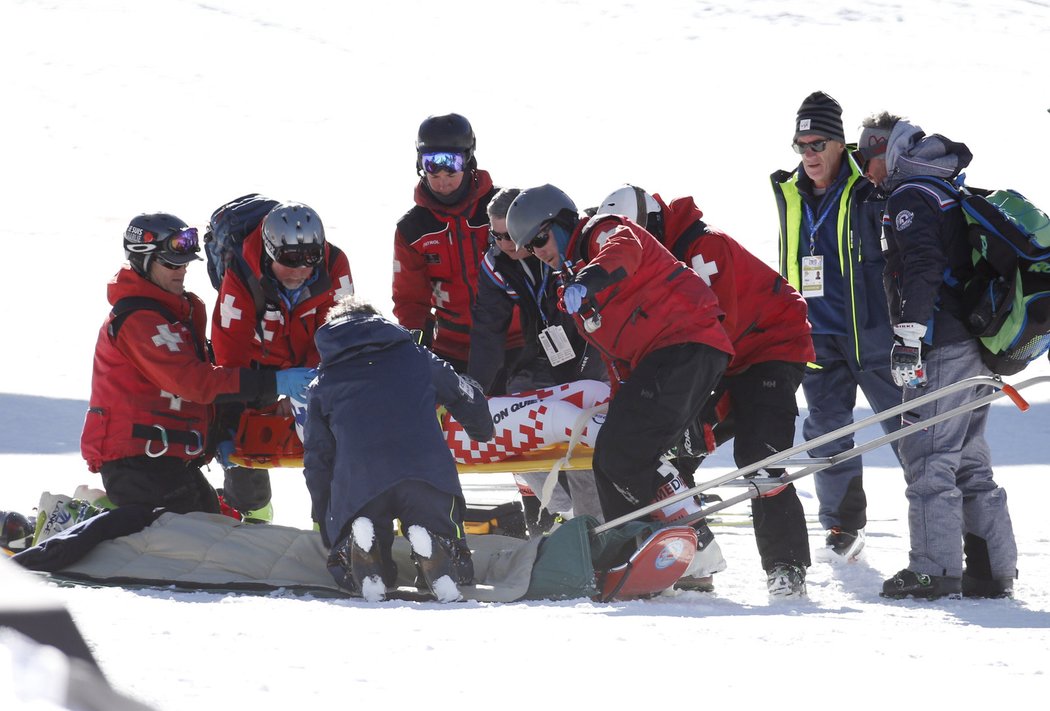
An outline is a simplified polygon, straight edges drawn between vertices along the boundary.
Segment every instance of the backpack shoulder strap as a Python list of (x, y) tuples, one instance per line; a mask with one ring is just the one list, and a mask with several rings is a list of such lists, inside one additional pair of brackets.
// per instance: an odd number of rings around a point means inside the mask
[(112, 338), (116, 338), (119, 331), (127, 317), (133, 312), (141, 310), (150, 310), (160, 313), (168, 322), (173, 324), (178, 322), (178, 318), (174, 315), (170, 309), (157, 300), (146, 297), (126, 297), (117, 301), (111, 311), (112, 318), (108, 327), (108, 333)]
[(670, 251), (678, 259), (688, 263), (686, 258), (690, 249), (695, 242), (700, 239), (707, 233), (708, 227), (704, 221), (698, 219), (688, 226), (688, 228), (676, 239)]
[[(147, 297), (126, 297), (118, 300), (111, 310), (111, 319), (107, 331), (111, 338), (115, 339), (127, 317), (136, 311), (145, 310), (155, 311), (171, 324), (180, 323), (178, 317), (166, 306), (157, 300)], [(203, 360), (210, 361), (210, 355), (202, 350), (195, 339), (193, 345), (198, 356)]]

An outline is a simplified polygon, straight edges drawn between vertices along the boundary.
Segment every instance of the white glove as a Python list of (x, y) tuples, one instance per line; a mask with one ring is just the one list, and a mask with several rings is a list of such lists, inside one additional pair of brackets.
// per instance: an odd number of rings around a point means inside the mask
[(927, 375), (923, 357), (924, 346), (922, 339), (928, 330), (925, 325), (913, 322), (897, 324), (893, 329), (895, 342), (891, 350), (891, 373), (895, 384), (901, 387), (915, 388), (926, 385)]

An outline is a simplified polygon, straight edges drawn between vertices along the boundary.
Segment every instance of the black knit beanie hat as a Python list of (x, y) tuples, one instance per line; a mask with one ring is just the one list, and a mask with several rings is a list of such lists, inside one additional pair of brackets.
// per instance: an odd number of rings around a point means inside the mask
[(817, 135), (840, 142), (845, 144), (844, 129), (842, 121), (842, 108), (836, 100), (823, 92), (818, 91), (809, 95), (802, 103), (798, 110), (795, 126), (794, 140), (798, 141), (799, 137)]

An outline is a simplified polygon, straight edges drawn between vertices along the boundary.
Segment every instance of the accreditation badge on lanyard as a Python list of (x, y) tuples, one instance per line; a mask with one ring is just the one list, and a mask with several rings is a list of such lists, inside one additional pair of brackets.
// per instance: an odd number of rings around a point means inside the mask
[(562, 325), (552, 325), (540, 331), (539, 339), (552, 366), (557, 366), (572, 359), (575, 354)]
[(814, 255), (810, 256), (803, 256), (801, 262), (802, 273), (801, 276), (801, 295), (805, 298), (811, 298), (822, 297), (824, 294), (824, 272), (823, 255)]

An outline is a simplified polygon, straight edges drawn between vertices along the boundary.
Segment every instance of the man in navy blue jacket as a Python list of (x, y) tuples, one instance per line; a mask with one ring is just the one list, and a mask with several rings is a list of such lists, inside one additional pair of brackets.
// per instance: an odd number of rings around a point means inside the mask
[(486, 399), (477, 383), (456, 373), (448, 363), (417, 344), (409, 331), (382, 318), (372, 306), (348, 296), (335, 305), (314, 338), (321, 357), (318, 379), (310, 390), (305, 429), (305, 477), (312, 501), (312, 519), (318, 523), (324, 544), (331, 549), (328, 567), (339, 584), (369, 600), (381, 600), (396, 579), (397, 568), (390, 555), (394, 537), (393, 519), (399, 519), (426, 587), (440, 602), (461, 599), (457, 584), (473, 583), (473, 567), (463, 531), (464, 502), (458, 472), (435, 415), (437, 404), (444, 405), (475, 441), (486, 441), (493, 436), (493, 426)]

